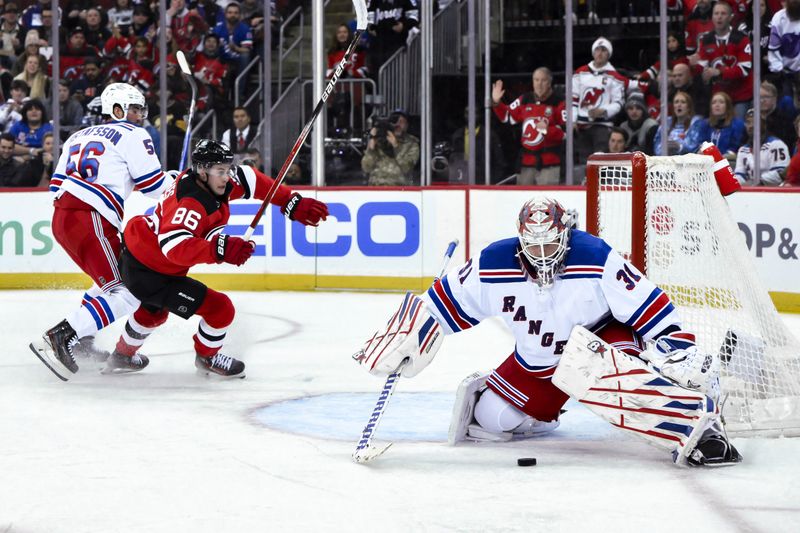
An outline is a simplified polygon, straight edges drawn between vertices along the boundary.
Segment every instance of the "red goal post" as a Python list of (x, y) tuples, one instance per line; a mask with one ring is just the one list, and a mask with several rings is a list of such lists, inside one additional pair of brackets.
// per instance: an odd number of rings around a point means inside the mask
[[(641, 152), (613, 154), (597, 153), (589, 156), (586, 173), (587, 199), (586, 203), (587, 213), (587, 231), (594, 235), (600, 236), (600, 225), (601, 169), (619, 169), (619, 184), (614, 185), (602, 184), (603, 188), (615, 187), (620, 191), (630, 191), (630, 216), (631, 244), (629, 250), (621, 250), (631, 263), (646, 274), (645, 249), (644, 250), (646, 211), (645, 203), (646, 187), (646, 156)], [(629, 183), (625, 185), (623, 173), (630, 168)]]

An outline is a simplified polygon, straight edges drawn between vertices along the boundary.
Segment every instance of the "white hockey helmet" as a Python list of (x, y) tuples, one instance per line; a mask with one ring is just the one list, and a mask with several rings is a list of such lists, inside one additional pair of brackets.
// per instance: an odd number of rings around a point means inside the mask
[(552, 285), (554, 278), (565, 258), (568, 248), (572, 218), (558, 201), (545, 197), (534, 197), (525, 203), (521, 208), (517, 222), (518, 236), (521, 247), (521, 252), (535, 269), (537, 276), (536, 283), (542, 287), (548, 287)]
[(119, 105), (122, 109), (126, 118), (130, 105), (139, 105), (142, 109), (143, 119), (147, 119), (147, 105), (143, 94), (133, 86), (126, 83), (113, 83), (106, 86), (101, 95), (102, 110), (102, 114), (112, 116), (114, 119), (113, 110), (115, 105)]

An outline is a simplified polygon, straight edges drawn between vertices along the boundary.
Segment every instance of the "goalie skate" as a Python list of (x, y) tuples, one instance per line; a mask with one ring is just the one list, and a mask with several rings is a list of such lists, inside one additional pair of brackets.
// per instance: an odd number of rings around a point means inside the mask
[(715, 424), (705, 432), (693, 450), (687, 456), (686, 461), (689, 466), (730, 466), (742, 461), (742, 457), (733, 445), (728, 441), (727, 437), (717, 424)]

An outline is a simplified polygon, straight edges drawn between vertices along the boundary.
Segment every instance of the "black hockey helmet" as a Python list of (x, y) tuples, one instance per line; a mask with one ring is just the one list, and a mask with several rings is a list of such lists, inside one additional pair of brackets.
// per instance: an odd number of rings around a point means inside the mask
[(219, 141), (207, 139), (203, 139), (197, 143), (191, 155), (192, 162), (195, 167), (200, 166), (208, 167), (217, 164), (232, 164), (234, 155), (227, 145)]

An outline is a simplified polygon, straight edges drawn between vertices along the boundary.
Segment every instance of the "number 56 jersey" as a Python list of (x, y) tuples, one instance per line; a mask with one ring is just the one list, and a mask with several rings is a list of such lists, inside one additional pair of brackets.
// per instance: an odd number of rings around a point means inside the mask
[(171, 181), (165, 178), (151, 138), (144, 128), (127, 121), (118, 121), (83, 129), (72, 134), (63, 146), (62, 153), (50, 182), (50, 191), (54, 193), (56, 199), (68, 192), (92, 207), (119, 230), (123, 218), (125, 200), (135, 189), (155, 199), (164, 191)]
[(428, 309), (441, 325), (445, 333), (455, 333), (472, 327), (488, 317), (500, 317), (510, 329), (516, 342), (514, 355), (517, 361), (532, 377), (549, 378), (554, 372), (573, 327), (579, 325), (595, 331), (614, 319), (630, 327), (646, 341), (680, 329), (680, 320), (667, 294), (646, 278), (601, 239), (579, 230), (572, 230), (569, 249), (561, 270), (550, 288), (541, 290), (521, 259), (518, 238), (512, 238), (498, 241), (484, 248), (479, 255), (435, 283), (422, 297)]

